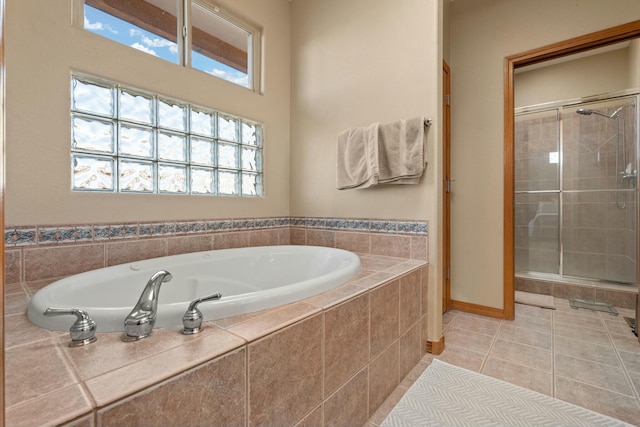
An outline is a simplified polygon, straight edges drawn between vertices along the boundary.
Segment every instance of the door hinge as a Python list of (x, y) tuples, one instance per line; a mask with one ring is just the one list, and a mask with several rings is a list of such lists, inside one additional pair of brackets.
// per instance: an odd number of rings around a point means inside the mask
[(187, 28), (188, 27), (184, 26), (182, 28), (182, 37), (185, 38), (187, 37)]
[(450, 278), (450, 269), (448, 266), (446, 269), (446, 279), (449, 280)]
[(450, 106), (450, 94), (446, 94), (445, 97), (445, 104), (446, 106)]
[(451, 186), (453, 181), (455, 181), (455, 179), (449, 179), (445, 181), (445, 187), (446, 193), (450, 193), (451, 191)]

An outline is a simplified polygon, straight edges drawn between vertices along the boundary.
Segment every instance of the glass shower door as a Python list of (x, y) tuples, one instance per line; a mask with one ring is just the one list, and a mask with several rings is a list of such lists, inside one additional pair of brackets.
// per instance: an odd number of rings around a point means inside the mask
[(515, 266), (518, 273), (531, 272), (560, 274), (560, 245), (559, 230), (560, 196), (559, 115), (558, 108), (545, 111), (518, 114), (515, 118)]
[(561, 183), (562, 195), (561, 224), (562, 242), (561, 275), (617, 282), (636, 283), (637, 235), (637, 151), (635, 96), (611, 100), (574, 106), (562, 109), (562, 170)]

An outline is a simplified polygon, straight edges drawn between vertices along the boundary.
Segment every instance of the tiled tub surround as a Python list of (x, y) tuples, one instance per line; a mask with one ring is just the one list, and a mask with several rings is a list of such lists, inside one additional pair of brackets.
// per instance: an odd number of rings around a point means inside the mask
[[(98, 334), (98, 342), (81, 348), (68, 348), (68, 333), (46, 331), (30, 324), (23, 313), (24, 307), (12, 306), (6, 320), (6, 417), (8, 425), (21, 426), (67, 424), (77, 426), (145, 425), (172, 426), (194, 425), (247, 426), (272, 425), (363, 425), (425, 353), (428, 273), (425, 261), (361, 254), (363, 270), (358, 276), (339, 288), (296, 303), (256, 313), (206, 323), (206, 329), (199, 335), (186, 337), (176, 330), (156, 329), (150, 338), (134, 343), (122, 343), (119, 333)], [(26, 291), (34, 292), (39, 283), (25, 283)]]
[[(14, 229), (7, 229), (5, 348), (6, 360), (6, 414), (8, 425), (72, 425), (76, 426), (141, 425), (286, 425), (362, 425), (424, 354), (426, 335), (427, 291), (427, 239), (425, 223), (359, 220), (284, 218), (259, 220), (211, 221), (224, 227), (186, 232), (177, 225), (150, 225), (106, 226), (117, 232), (108, 237), (97, 235), (93, 226), (89, 235), (68, 233), (69, 228), (80, 230), (84, 227), (47, 227), (21, 228), (19, 234), (29, 229), (34, 237), (18, 243)], [(203, 333), (188, 338), (173, 330), (157, 329), (150, 338), (136, 343), (121, 343), (119, 334), (98, 334), (98, 342), (84, 348), (67, 348), (68, 333), (46, 331), (30, 324), (25, 315), (29, 297), (41, 287), (61, 277), (95, 268), (159, 256), (202, 250), (277, 244), (302, 244), (332, 246), (359, 252), (364, 270), (350, 282), (330, 292), (289, 305), (207, 324)], [(147, 237), (145, 230), (165, 230), (161, 237)], [(52, 240), (44, 230), (54, 230)]]

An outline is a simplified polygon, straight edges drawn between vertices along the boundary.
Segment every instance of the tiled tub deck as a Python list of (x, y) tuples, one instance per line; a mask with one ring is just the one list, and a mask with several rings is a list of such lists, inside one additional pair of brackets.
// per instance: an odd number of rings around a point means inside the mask
[[(363, 425), (425, 354), (428, 273), (426, 261), (420, 260), (360, 253), (362, 272), (340, 288), (299, 302), (260, 312), (206, 323), (205, 331), (195, 336), (184, 336), (177, 330), (156, 329), (150, 338), (134, 343), (122, 343), (118, 332), (98, 334), (98, 342), (81, 348), (67, 348), (68, 333), (46, 331), (31, 324), (26, 318), (23, 304), (8, 305), (17, 312), (6, 317), (6, 422), (12, 426), (55, 425), (78, 426), (153, 425), (164, 426), (205, 425), (211, 426), (308, 425)], [(26, 296), (47, 282), (25, 282), (22, 286)], [(25, 301), (25, 296), (12, 294), (19, 301)]]

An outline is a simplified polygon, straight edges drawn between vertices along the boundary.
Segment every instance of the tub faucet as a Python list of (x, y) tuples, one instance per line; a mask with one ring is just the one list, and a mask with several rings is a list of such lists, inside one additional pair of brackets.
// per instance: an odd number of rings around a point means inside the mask
[(124, 333), (122, 340), (126, 342), (135, 341), (147, 337), (152, 333), (156, 318), (158, 299), (161, 283), (172, 280), (172, 275), (167, 271), (161, 270), (152, 275), (144, 289), (137, 303), (124, 321)]

